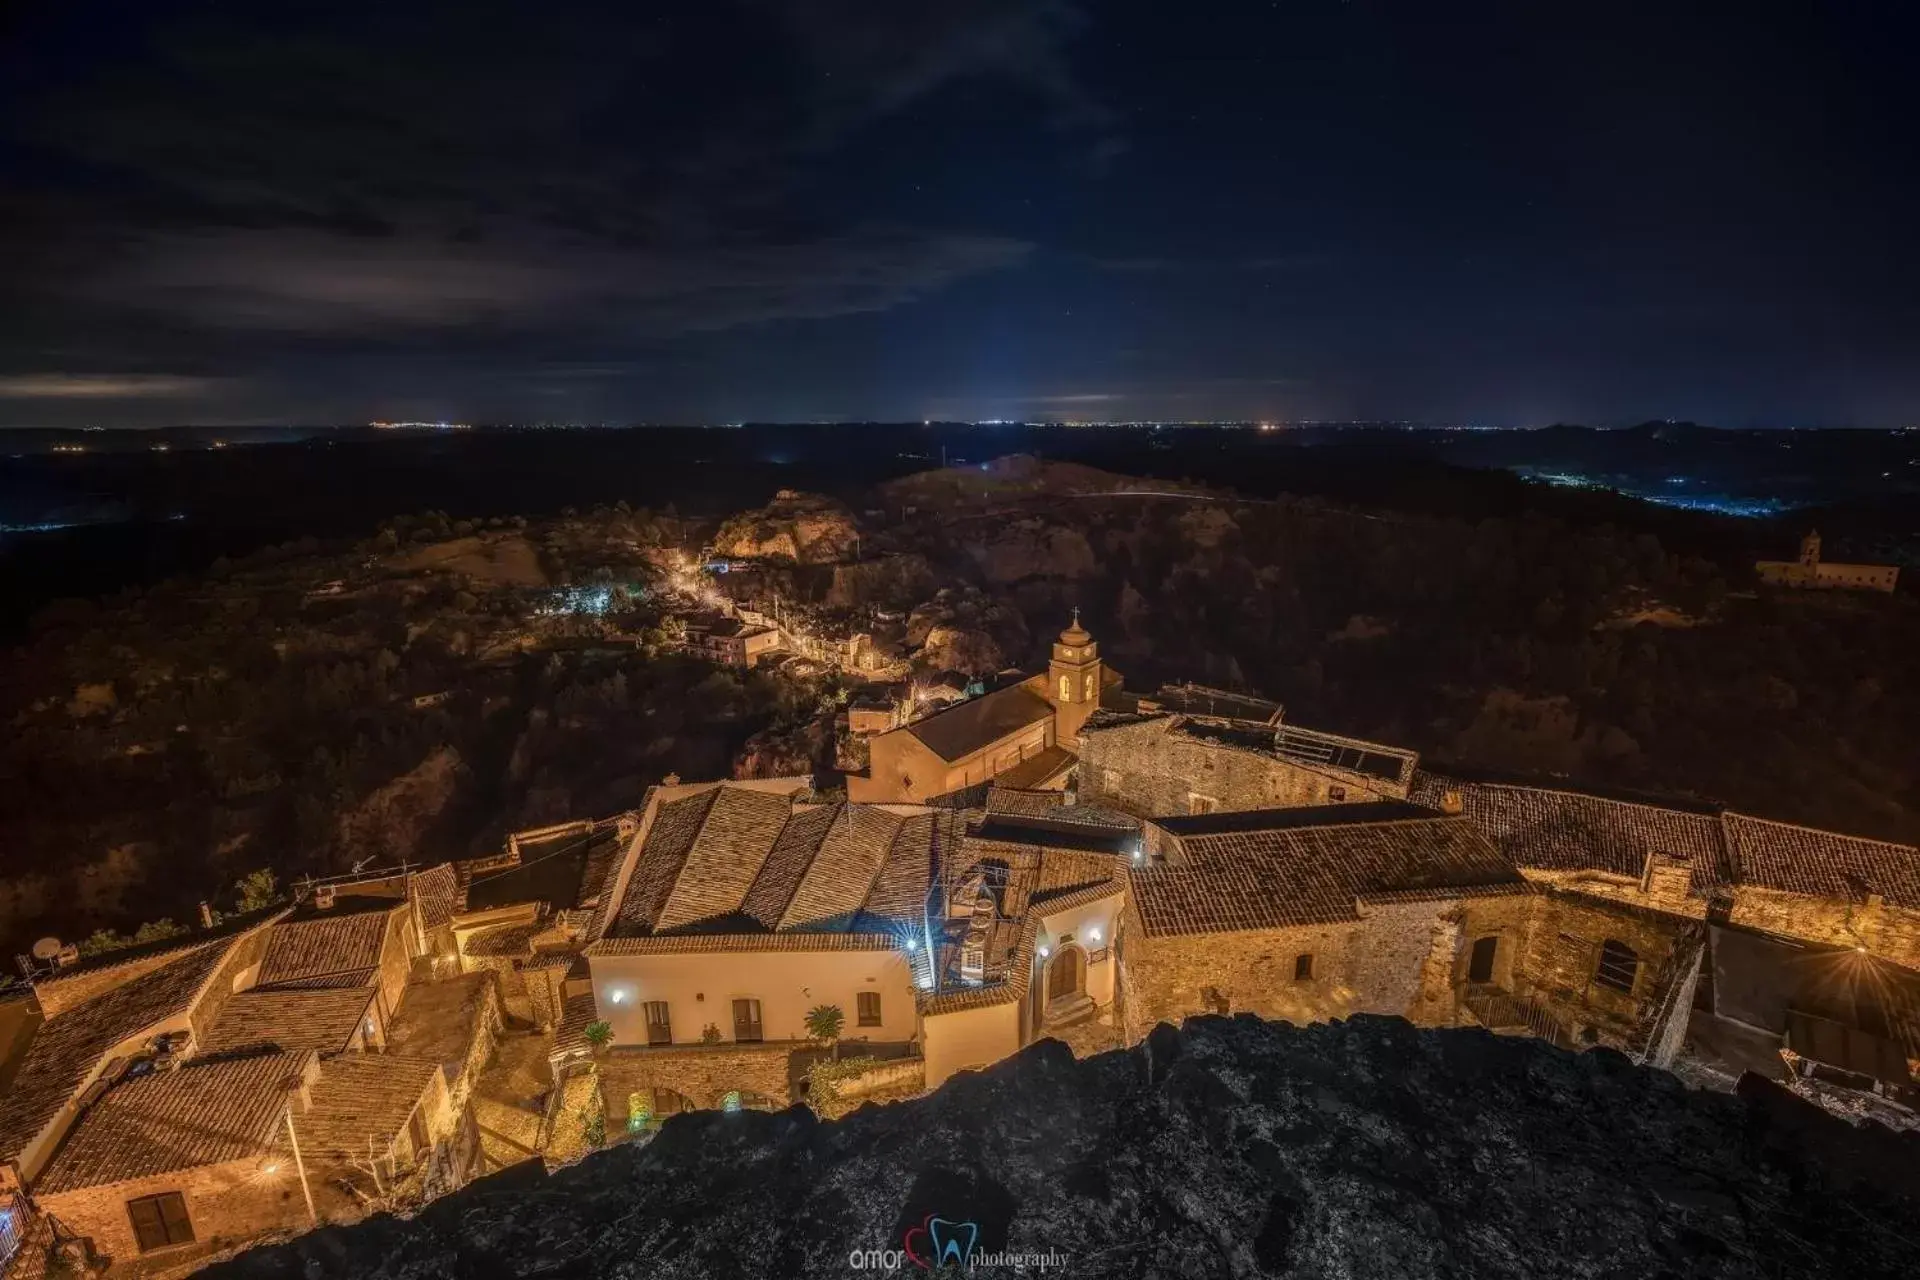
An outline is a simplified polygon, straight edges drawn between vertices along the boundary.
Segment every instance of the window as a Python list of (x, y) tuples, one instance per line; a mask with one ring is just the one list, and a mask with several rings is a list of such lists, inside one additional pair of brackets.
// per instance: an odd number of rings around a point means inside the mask
[(1637, 954), (1632, 948), (1617, 940), (1607, 938), (1601, 949), (1595, 980), (1602, 985), (1623, 993), (1632, 994), (1639, 963)]
[(1219, 800), (1196, 792), (1189, 792), (1188, 811), (1190, 815), (1196, 815), (1212, 813), (1219, 810)]
[(652, 1045), (671, 1045), (672, 1039), (668, 1002), (663, 1001), (650, 1001), (643, 1004), (647, 1033), (647, 1044)]
[(1344, 802), (1346, 799), (1346, 790), (1344, 786), (1340, 785), (1331, 785), (1328, 789), (1328, 799), (1332, 802)]
[(127, 1201), (127, 1208), (134, 1230), (139, 1249), (143, 1253), (170, 1246), (193, 1242), (195, 1238), (182, 1195), (174, 1191)]
[(862, 991), (857, 994), (857, 1025), (864, 1027), (877, 1027), (882, 1024), (880, 998), (880, 994), (876, 992)]
[(763, 1040), (762, 1027), (761, 1002), (756, 999), (737, 999), (733, 1002), (734, 1028), (734, 1040), (745, 1042), (757, 1042)]
[(1084, 677), (1084, 700), (1091, 701), (1095, 698), (1097, 692), (1096, 685), (1096, 675), (1090, 672)]
[(1314, 959), (1312, 953), (1304, 953), (1296, 956), (1294, 964), (1294, 981), (1299, 982), (1311, 981), (1313, 977)]
[(1073, 697), (1072, 690), (1072, 679), (1070, 675), (1064, 674), (1059, 677), (1059, 700), (1064, 701), (1071, 701)]
[(1494, 979), (1494, 966), (1497, 953), (1498, 938), (1490, 936), (1476, 940), (1472, 948), (1468, 972), (1468, 981), (1472, 983), (1491, 983)]
[(1120, 774), (1114, 769), (1102, 769), (1102, 786), (1104, 791), (1110, 794), (1116, 794), (1120, 789)]

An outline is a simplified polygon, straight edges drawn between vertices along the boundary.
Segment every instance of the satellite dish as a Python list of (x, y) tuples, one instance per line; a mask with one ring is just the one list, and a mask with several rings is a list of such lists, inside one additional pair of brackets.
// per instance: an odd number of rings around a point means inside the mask
[(30, 950), (34, 957), (41, 960), (50, 961), (58, 957), (64, 948), (62, 943), (57, 937), (47, 936), (35, 942)]

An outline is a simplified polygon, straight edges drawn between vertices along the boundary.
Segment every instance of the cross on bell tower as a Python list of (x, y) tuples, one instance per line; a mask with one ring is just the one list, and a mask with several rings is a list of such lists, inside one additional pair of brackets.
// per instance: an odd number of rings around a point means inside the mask
[(1056, 742), (1069, 746), (1075, 741), (1084, 722), (1100, 704), (1102, 665), (1096, 640), (1081, 625), (1076, 607), (1070, 626), (1062, 632), (1053, 646), (1049, 667), (1047, 696), (1056, 708)]

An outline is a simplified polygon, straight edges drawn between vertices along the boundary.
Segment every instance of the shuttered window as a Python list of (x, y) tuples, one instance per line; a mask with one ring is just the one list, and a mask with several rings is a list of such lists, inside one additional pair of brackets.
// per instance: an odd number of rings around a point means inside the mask
[(649, 1045), (670, 1045), (672, 1041), (668, 1001), (650, 1001), (643, 1004)]
[(142, 1253), (170, 1246), (192, 1242), (195, 1238), (182, 1194), (170, 1192), (127, 1201), (127, 1207), (139, 1248)]
[(860, 1027), (878, 1027), (882, 1024), (881, 1013), (880, 996), (879, 992), (862, 991), (857, 994), (857, 1020)]

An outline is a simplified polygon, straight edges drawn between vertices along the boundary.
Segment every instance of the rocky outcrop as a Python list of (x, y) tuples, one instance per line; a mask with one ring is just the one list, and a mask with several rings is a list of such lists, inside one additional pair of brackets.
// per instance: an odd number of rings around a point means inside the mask
[[(698, 1277), (838, 1277), (888, 1268), (884, 1249), (926, 1256), (946, 1241), (1063, 1259), (1051, 1275), (1104, 1276), (1828, 1276), (1909, 1275), (1920, 1258), (1910, 1227), (1920, 1209), (1915, 1138), (1849, 1126), (1752, 1077), (1744, 1097), (1699, 1093), (1605, 1049), (1579, 1054), (1477, 1031), (1418, 1031), (1399, 1019), (1366, 1017), (1301, 1029), (1240, 1016), (1159, 1027), (1138, 1047), (1081, 1061), (1050, 1040), (917, 1101), (864, 1109), (829, 1125), (801, 1108), (777, 1114), (701, 1112), (672, 1118), (649, 1145), (596, 1154), (550, 1177), (527, 1165), (476, 1184), (405, 1221), (384, 1217), (250, 1252), (206, 1274), (294, 1279), (508, 1275)], [(911, 1258), (893, 1253), (899, 1274), (919, 1274)]]
[(365, 858), (396, 862), (416, 854), (426, 833), (440, 817), (469, 775), (460, 754), (449, 746), (435, 749), (416, 768), (386, 783), (338, 820), (338, 850), (343, 863)]
[(933, 590), (936, 578), (925, 556), (916, 553), (891, 555), (854, 563), (834, 565), (824, 603), (831, 607), (849, 608), (872, 605), (891, 607), (909, 606)]
[(969, 544), (966, 549), (987, 581), (1000, 586), (1031, 578), (1087, 579), (1096, 575), (1099, 564), (1087, 536), (1078, 529), (1051, 525), (1038, 519), (1019, 520), (1000, 527), (988, 540)]
[(854, 556), (859, 532), (851, 512), (828, 497), (782, 489), (766, 507), (730, 516), (715, 536), (714, 553), (725, 558), (785, 560), (803, 564), (829, 564)]

